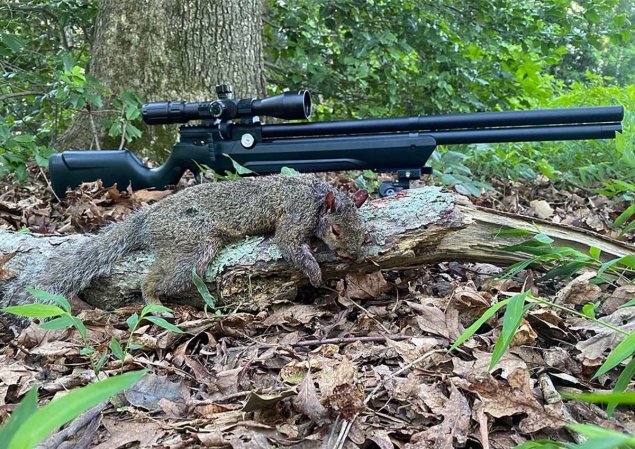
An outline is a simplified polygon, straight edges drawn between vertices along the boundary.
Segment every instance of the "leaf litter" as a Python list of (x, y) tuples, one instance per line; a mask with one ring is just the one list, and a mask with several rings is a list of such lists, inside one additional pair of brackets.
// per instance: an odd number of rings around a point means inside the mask
[[(292, 448), (326, 448), (327, 442), (334, 443), (344, 422), (351, 422), (345, 448), (506, 448), (530, 440), (549, 438), (564, 441), (576, 440), (563, 426), (572, 422), (595, 423), (608, 429), (635, 432), (632, 409), (619, 409), (613, 419), (596, 405), (561, 399), (559, 392), (608, 391), (618, 377), (615, 369), (593, 381), (593, 373), (622, 338), (583, 319), (552, 309), (536, 306), (527, 313), (507, 352), (490, 373), (491, 353), (502, 326), (502, 313), (492, 316), (476, 334), (450, 354), (446, 352), (451, 343), (488, 308), (530, 282), (541, 296), (573, 308), (599, 301), (597, 317), (629, 329), (634, 327), (632, 307), (619, 308), (635, 297), (632, 284), (606, 290), (589, 282), (590, 277), (535, 285), (533, 273), (526, 270), (511, 280), (494, 278), (501, 268), (490, 265), (458, 262), (366, 274), (349, 274), (337, 284), (337, 301), (318, 297), (312, 302), (282, 302), (253, 314), (239, 311), (229, 316), (208, 316), (204, 312), (175, 307), (175, 322), (187, 333), (174, 335), (150, 325), (133, 337), (144, 347), (132, 351), (122, 364), (110, 355), (99, 376), (145, 367), (152, 372), (133, 391), (115, 397), (99, 423), (92, 447), (111, 449), (131, 447)], [(141, 191), (106, 189), (99, 182), (83, 184), (60, 203), (55, 201), (38, 174), (26, 186), (3, 185), (0, 196), (0, 228), (17, 231), (26, 228), (41, 234), (91, 232), (167, 195), (171, 191)], [(0, 347), (0, 424), (5, 420), (31, 386), (38, 383), (42, 402), (97, 379), (81, 352), (82, 342), (75, 331), (44, 331), (33, 323), (18, 339)], [(632, 235), (621, 236), (609, 224), (621, 211), (597, 196), (587, 198), (580, 192), (562, 192), (549, 183), (514, 184), (514, 195), (490, 193), (473, 201), (478, 204), (573, 225), (631, 242)], [(134, 308), (110, 312), (84, 310), (81, 316), (88, 324), (89, 341), (97, 351), (105, 351), (112, 336), (122, 342), (128, 337), (126, 319)], [(334, 182), (353, 190), (348, 178), (334, 177)], [(0, 259), (0, 276), (5, 276), (2, 266), (10, 255)]]

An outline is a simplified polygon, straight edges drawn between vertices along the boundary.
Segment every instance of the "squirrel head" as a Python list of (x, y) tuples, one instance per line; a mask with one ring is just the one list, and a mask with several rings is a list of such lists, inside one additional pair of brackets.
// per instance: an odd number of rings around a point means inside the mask
[(316, 231), (317, 237), (324, 241), (330, 249), (342, 256), (357, 258), (365, 238), (365, 227), (358, 210), (368, 197), (368, 191), (359, 189), (352, 197), (339, 191), (329, 191), (325, 197)]

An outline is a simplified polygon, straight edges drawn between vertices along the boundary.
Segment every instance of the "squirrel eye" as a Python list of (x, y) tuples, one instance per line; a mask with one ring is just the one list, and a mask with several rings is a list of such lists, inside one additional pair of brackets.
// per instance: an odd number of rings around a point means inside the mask
[(341, 233), (341, 228), (340, 226), (335, 224), (336, 225), (332, 225), (331, 228), (332, 233), (337, 237), (339, 237)]

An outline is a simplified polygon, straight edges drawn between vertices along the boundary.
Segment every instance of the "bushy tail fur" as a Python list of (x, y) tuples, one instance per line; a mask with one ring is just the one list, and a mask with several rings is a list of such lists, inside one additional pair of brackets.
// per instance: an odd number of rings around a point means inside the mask
[(35, 300), (25, 289), (29, 287), (64, 296), (68, 298), (73, 297), (88, 286), (93, 279), (109, 272), (112, 266), (119, 257), (133, 250), (142, 248), (146, 240), (145, 231), (145, 220), (147, 213), (147, 208), (133, 213), (121, 222), (110, 225), (96, 235), (89, 236), (62, 248), (55, 254), (27, 268), (8, 284), (3, 299), (0, 303), (3, 307), (30, 303)]

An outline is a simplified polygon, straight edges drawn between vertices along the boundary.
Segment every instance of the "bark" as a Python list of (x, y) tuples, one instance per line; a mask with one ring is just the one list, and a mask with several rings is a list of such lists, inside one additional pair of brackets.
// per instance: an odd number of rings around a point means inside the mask
[[(261, 97), (265, 92), (264, 67), (262, 57), (262, 0), (234, 0), (212, 1), (184, 0), (100, 0), (96, 22), (89, 69), (89, 74), (106, 86), (114, 97), (125, 91), (135, 91), (145, 102), (178, 100), (199, 101), (215, 98), (215, 85), (229, 83), (233, 85), (236, 97)], [(128, 148), (157, 160), (166, 155), (176, 141), (178, 126), (144, 126), (144, 137), (133, 142)], [(91, 124), (87, 114), (79, 114), (70, 128), (57, 143), (59, 149), (76, 149), (95, 148)], [(101, 148), (117, 148), (120, 138), (107, 140), (102, 134)], [(97, 111), (93, 116), (98, 126), (105, 113)]]
[[(532, 218), (504, 214), (474, 207), (465, 198), (445, 192), (435, 186), (405, 191), (393, 197), (373, 201), (361, 209), (367, 222), (369, 241), (365, 248), (366, 261), (352, 265), (337, 258), (323, 246), (318, 246), (316, 252), (326, 280), (343, 278), (347, 272), (362, 271), (366, 272), (447, 261), (468, 261), (509, 265), (522, 259), (521, 255), (502, 251), (503, 247), (519, 241), (512, 238), (492, 238), (493, 234), (503, 229), (514, 228), (534, 231), (537, 222), (545, 233), (555, 239), (555, 245), (572, 247), (587, 252), (589, 246), (597, 246), (608, 260), (634, 253), (631, 245), (611, 240), (587, 231), (555, 225)], [(224, 248), (208, 268), (206, 279), (210, 290), (221, 304), (233, 306), (239, 304), (246, 309), (256, 309), (281, 299), (295, 299), (299, 288), (310, 288), (305, 278), (289, 269), (270, 238), (253, 237)], [(97, 280), (81, 296), (87, 303), (103, 308), (114, 308), (140, 301), (139, 292), (141, 282), (153, 257), (145, 252), (135, 252), (121, 259), (115, 266), (110, 275)], [(0, 235), (0, 251), (4, 253), (17, 252), (17, 256), (6, 265), (14, 273), (55, 250), (59, 246), (86, 236), (44, 237), (2, 231)], [(196, 291), (171, 300), (201, 306), (202, 301)]]

